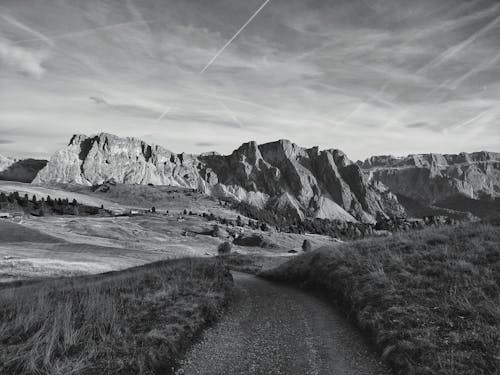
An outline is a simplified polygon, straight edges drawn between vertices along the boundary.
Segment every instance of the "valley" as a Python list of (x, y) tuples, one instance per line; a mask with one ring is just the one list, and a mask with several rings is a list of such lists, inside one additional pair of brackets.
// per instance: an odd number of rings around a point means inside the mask
[[(246, 246), (233, 245), (233, 252), (244, 254), (255, 254), (266, 257), (287, 259), (290, 250), (300, 251), (304, 239), (308, 239), (315, 246), (333, 244), (339, 241), (325, 235), (284, 233), (257, 230), (248, 226), (237, 227), (233, 224), (225, 224), (203, 217), (201, 213), (212, 214), (233, 223), (240, 214), (217, 200), (195, 192), (190, 189), (134, 185), (115, 185), (105, 192), (93, 192), (90, 187), (78, 186), (50, 187), (11, 182), (1, 182), (0, 192), (17, 191), (21, 194), (35, 195), (39, 200), (48, 195), (54, 198), (73, 200), (98, 207), (102, 206), (116, 214), (83, 216), (65, 215), (47, 215), (40, 217), (24, 215), (15, 222), (7, 219), (0, 220), (0, 282), (52, 276), (69, 276), (118, 270), (160, 260), (187, 257), (210, 257), (216, 255), (218, 245), (237, 236), (260, 235), (274, 247)], [(221, 229), (213, 235), (215, 225)], [(154, 205), (157, 213), (149, 212)], [(248, 222), (248, 218), (243, 217), (243, 221)]]

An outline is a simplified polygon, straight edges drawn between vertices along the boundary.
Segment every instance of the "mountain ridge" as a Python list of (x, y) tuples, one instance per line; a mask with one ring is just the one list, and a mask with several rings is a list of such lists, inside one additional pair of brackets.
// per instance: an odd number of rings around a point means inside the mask
[(45, 168), (38, 173), (33, 183), (74, 183), (86, 185), (100, 184), (110, 179), (127, 184), (147, 184), (180, 186), (196, 189), (213, 196), (247, 202), (257, 207), (270, 209), (281, 214), (299, 219), (306, 217), (317, 217), (350, 221), (375, 222), (378, 216), (404, 214), (404, 210), (395, 197), (383, 184), (368, 181), (357, 164), (351, 161), (342, 151), (334, 149), (321, 150), (317, 147), (303, 148), (287, 140), (280, 140), (259, 145), (254, 141), (245, 143), (228, 155), (209, 153), (198, 155), (182, 153), (176, 154), (161, 146), (150, 144), (136, 138), (123, 138), (107, 133), (101, 133), (93, 136), (74, 135), (67, 146), (54, 154)]
[(493, 198), (500, 198), (500, 153), (483, 151), (468, 153), (464, 152), (457, 154), (439, 154), (435, 153), (423, 154), (412, 154), (402, 157), (396, 157), (388, 155), (374, 156), (357, 163), (363, 171), (368, 179), (382, 182), (394, 192), (400, 194), (429, 203), (437, 202), (458, 195), (462, 195), (472, 199)]

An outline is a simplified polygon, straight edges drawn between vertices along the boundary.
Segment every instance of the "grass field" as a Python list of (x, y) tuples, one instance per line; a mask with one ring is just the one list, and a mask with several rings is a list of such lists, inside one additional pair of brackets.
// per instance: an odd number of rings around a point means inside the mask
[(0, 374), (172, 374), (178, 358), (204, 326), (215, 320), (231, 294), (232, 277), (219, 261), (204, 259), (181, 259), (170, 261), (163, 261), (121, 271), (94, 276), (85, 276), (47, 280), (20, 286), (4, 287), (0, 292)]
[(359, 241), (333, 248), (323, 248), (295, 258), (274, 270), (262, 272), (263, 277), (322, 290), (337, 304), (341, 306), (374, 343), (397, 374), (440, 374), (445, 375), (500, 374), (500, 227), (476, 223), (462, 226), (423, 230), (383, 239), (374, 239)]
[(56, 237), (51, 236), (40, 231), (32, 228), (25, 227), (16, 223), (3, 219), (0, 222), (0, 239), (2, 243), (11, 242), (27, 242), (50, 243), (54, 243), (63, 242), (62, 240)]

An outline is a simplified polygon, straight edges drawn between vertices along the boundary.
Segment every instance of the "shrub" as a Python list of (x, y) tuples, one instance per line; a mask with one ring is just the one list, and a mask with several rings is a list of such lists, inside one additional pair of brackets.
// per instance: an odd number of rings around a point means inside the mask
[(221, 254), (229, 254), (231, 251), (232, 246), (230, 242), (227, 241), (222, 243), (218, 246), (218, 253)]
[(312, 247), (312, 245), (310, 241), (306, 239), (303, 242), (302, 246), (302, 250), (305, 252), (311, 251)]

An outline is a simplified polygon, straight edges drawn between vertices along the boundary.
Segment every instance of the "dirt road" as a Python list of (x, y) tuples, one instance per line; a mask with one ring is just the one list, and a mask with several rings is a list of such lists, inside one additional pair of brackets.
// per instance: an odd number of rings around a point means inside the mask
[(245, 274), (233, 273), (239, 294), (227, 313), (218, 324), (206, 331), (202, 338), (187, 355), (177, 374), (198, 374), (235, 374), (334, 375), (367, 375), (390, 374), (389, 370), (378, 361), (357, 332), (330, 304), (296, 289), (276, 284)]

